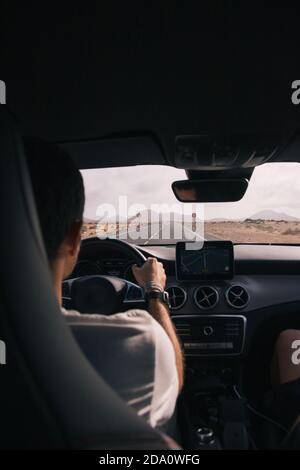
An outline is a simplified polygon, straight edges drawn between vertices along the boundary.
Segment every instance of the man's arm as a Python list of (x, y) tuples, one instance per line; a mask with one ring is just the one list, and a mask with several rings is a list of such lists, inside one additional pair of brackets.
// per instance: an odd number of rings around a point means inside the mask
[(172, 343), (175, 353), (176, 367), (177, 367), (179, 386), (179, 392), (182, 388), (184, 383), (184, 358), (181, 345), (178, 337), (173, 323), (170, 317), (168, 307), (160, 301), (155, 299), (151, 299), (148, 308), (149, 312), (152, 316), (163, 328), (166, 332)]
[[(174, 348), (177, 371), (178, 375), (179, 391), (182, 389), (184, 381), (184, 358), (182, 348), (173, 323), (170, 317), (168, 306), (156, 299), (150, 299), (148, 309), (150, 314), (163, 328), (167, 334)], [(132, 270), (135, 277), (140, 286), (144, 287), (147, 283), (151, 282), (158, 287), (165, 288), (166, 280), (166, 275), (162, 263), (158, 262), (156, 258), (149, 258), (142, 267), (133, 266)]]

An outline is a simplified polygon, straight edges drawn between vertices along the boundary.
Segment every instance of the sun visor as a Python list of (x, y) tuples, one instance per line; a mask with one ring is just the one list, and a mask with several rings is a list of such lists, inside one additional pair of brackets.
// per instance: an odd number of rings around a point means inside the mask
[(58, 144), (69, 153), (81, 169), (128, 166), (149, 164), (162, 165), (166, 164), (162, 148), (157, 140), (150, 136), (134, 136), (132, 137), (118, 137), (95, 140), (64, 142)]

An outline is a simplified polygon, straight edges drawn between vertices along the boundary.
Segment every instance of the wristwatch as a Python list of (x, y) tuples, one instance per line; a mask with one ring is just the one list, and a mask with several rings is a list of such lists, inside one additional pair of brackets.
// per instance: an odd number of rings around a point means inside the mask
[(164, 291), (161, 291), (154, 290), (150, 291), (146, 291), (145, 294), (145, 299), (147, 303), (152, 299), (157, 299), (161, 301), (167, 305), (169, 307), (170, 307), (169, 300), (169, 296), (168, 292)]

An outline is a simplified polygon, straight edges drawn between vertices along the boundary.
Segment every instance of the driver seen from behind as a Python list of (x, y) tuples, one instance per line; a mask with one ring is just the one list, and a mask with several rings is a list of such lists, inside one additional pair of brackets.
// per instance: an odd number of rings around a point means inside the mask
[[(62, 281), (73, 272), (80, 248), (81, 231), (85, 198), (82, 176), (69, 156), (61, 149), (51, 144), (37, 140), (28, 140), (24, 144), (34, 195), (55, 291), (62, 312), (68, 322), (97, 323), (98, 327), (99, 342), (96, 355), (87, 353), (89, 360), (107, 383), (153, 427), (160, 427), (167, 423), (174, 413), (177, 398), (183, 385), (183, 355), (180, 343), (169, 315), (168, 306), (159, 298), (150, 298), (146, 310), (132, 310), (107, 316), (97, 312), (93, 315), (83, 315), (79, 312), (62, 308)], [(138, 284), (148, 291), (159, 292), (164, 290), (166, 282), (166, 275), (162, 264), (154, 258), (149, 258), (142, 267), (133, 266), (133, 273)]]

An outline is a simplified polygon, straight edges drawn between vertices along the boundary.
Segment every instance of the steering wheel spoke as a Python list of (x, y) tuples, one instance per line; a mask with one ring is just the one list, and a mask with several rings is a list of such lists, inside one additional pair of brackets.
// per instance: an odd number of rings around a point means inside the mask
[[(81, 313), (92, 314), (103, 314), (108, 315), (134, 308), (145, 308), (145, 301), (143, 289), (137, 285), (129, 281), (114, 276), (102, 275), (91, 275), (68, 279), (63, 282), (62, 289), (63, 306), (68, 309), (72, 309), (77, 310)], [(123, 251), (127, 256), (130, 255), (138, 265), (142, 265), (146, 259), (137, 249), (124, 241), (113, 239), (106, 239), (104, 240), (98, 240), (97, 243), (101, 243), (105, 248), (110, 249), (114, 247), (119, 251)]]
[(126, 281), (127, 283), (127, 288), (125, 296), (123, 302), (127, 304), (142, 303), (140, 302), (145, 303), (145, 301), (144, 290), (139, 286), (135, 284), (128, 281)]
[(93, 313), (104, 314), (108, 315), (131, 308), (143, 308), (145, 305), (144, 292), (142, 288), (137, 285), (126, 280), (112, 276), (92, 275), (94, 276), (85, 276), (64, 281), (63, 286), (63, 305), (67, 308), (77, 310), (83, 313), (89, 314)]

